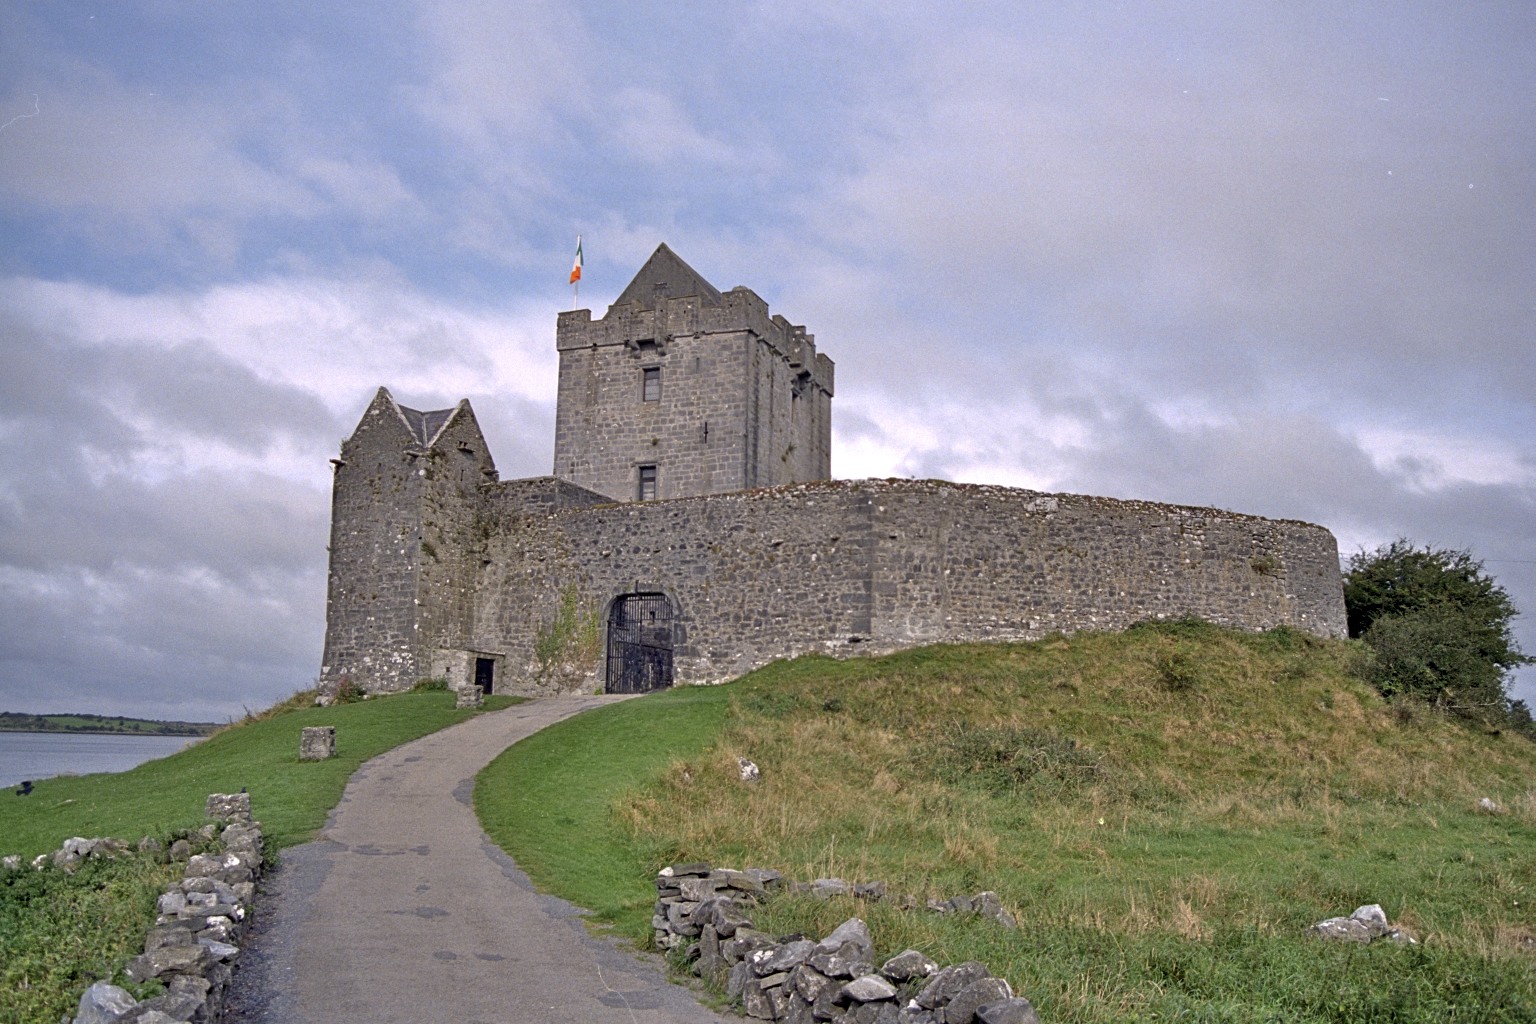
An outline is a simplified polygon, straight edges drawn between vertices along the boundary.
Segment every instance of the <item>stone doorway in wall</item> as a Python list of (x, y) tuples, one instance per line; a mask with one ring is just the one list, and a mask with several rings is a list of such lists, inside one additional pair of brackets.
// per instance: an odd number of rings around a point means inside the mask
[(495, 670), (495, 659), (487, 657), (476, 657), (474, 671), (474, 685), (486, 695), (490, 695), (493, 691)]
[(670, 600), (662, 593), (637, 593), (618, 597), (612, 604), (608, 619), (607, 662), (605, 688), (607, 693), (642, 693), (669, 687), (673, 681), (673, 614)]

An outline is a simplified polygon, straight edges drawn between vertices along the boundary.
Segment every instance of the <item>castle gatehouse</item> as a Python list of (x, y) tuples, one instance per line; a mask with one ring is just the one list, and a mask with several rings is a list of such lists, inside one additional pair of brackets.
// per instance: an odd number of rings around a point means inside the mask
[(1211, 509), (935, 481), (829, 479), (833, 366), (804, 328), (792, 325), (746, 287), (721, 293), (663, 244), (600, 320), (584, 309), (560, 315), (556, 334), (560, 359), (553, 475), (502, 482), (468, 401), (437, 412), (406, 409), (381, 387), (335, 462), (323, 684), (348, 680), (370, 692), (404, 690), (429, 677), (506, 694), (602, 689), (629, 692), (728, 679), (769, 661), (813, 651), (842, 655), (945, 641), (1033, 639), (1057, 632), (1121, 628), (1143, 619), (1194, 616), (1249, 630), (1286, 625), (1324, 636), (1344, 636), (1345, 620), (1336, 541), (1324, 527)]

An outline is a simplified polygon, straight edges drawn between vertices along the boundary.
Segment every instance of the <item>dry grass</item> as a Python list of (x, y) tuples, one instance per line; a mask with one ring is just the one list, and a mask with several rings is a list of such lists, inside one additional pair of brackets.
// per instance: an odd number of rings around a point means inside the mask
[[(1348, 672), (1349, 646), (1292, 635), (1245, 636), (1203, 626), (997, 647), (942, 647), (866, 661), (802, 660), (744, 680), (716, 744), (623, 801), (619, 813), (635, 836), (660, 837), (702, 859), (767, 864), (801, 877), (877, 878), (919, 897), (995, 888), (1020, 912), (1136, 935), (1156, 931), (1197, 939), (1234, 924), (1274, 932), (1402, 892), (1394, 913), (1417, 912), (1431, 930), (1482, 945), (1481, 931), (1536, 925), (1529, 916), (1488, 916), (1488, 906), (1536, 888), (1536, 855), (1504, 845), (1492, 876), (1462, 840), (1486, 846), (1487, 831), (1530, 826), (1536, 746), (1514, 736), (1490, 736), (1429, 715), (1406, 721)], [(1467, 931), (1445, 900), (1412, 895), (1425, 881), (1475, 891), (1485, 927)], [(764, 779), (751, 787), (737, 780), (737, 756), (758, 762)], [(1511, 810), (1480, 822), (1470, 813), (1486, 794)], [(1006, 746), (1057, 741), (1075, 745), (1022, 753)]]

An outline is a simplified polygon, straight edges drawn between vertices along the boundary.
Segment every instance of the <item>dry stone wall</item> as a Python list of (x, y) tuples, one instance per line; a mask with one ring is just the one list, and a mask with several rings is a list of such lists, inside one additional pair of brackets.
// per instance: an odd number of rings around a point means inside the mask
[[(867, 927), (860, 918), (850, 918), (819, 942), (799, 936), (775, 938), (754, 928), (752, 903), (769, 892), (791, 885), (823, 896), (852, 894), (871, 899), (886, 898), (883, 885), (850, 886), (840, 880), (790, 884), (773, 871), (714, 869), (705, 863), (665, 867), (656, 878), (658, 897), (652, 921), (658, 948), (683, 952), (696, 974), (723, 988), (728, 999), (751, 1018), (804, 1024), (816, 1021), (851, 1024), (1039, 1024), (1033, 1005), (978, 961), (943, 967), (919, 951), (907, 949), (876, 966), (874, 945)], [(986, 913), (1004, 926), (1015, 926), (993, 894), (987, 893), (932, 908), (944, 912)]]
[[(168, 847), (148, 837), (139, 843), (137, 854), (184, 863), (182, 877), (168, 886), (158, 899), (155, 923), (144, 939), (144, 952), (129, 961), (123, 971), (133, 982), (160, 981), (164, 992), (140, 1001), (123, 988), (104, 981), (91, 985), (80, 999), (76, 1015), (64, 1017), (66, 1024), (172, 1024), (191, 1021), (216, 1024), (223, 1019), (225, 1001), (264, 861), (262, 826), (252, 819), (249, 794), (211, 794), (206, 801), (205, 815), (215, 820), (190, 838), (177, 839)], [(74, 871), (83, 860), (134, 855), (125, 841), (108, 838), (75, 838), (67, 839), (58, 851), (35, 858), (31, 869)], [(18, 856), (4, 857), (0, 870), (23, 870)]]

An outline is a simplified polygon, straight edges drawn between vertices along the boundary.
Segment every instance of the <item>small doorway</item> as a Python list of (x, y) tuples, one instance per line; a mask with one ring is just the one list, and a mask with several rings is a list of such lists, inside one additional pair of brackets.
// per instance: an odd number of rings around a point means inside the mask
[(669, 687), (673, 681), (673, 619), (671, 602), (663, 593), (622, 595), (612, 604), (608, 622), (606, 693), (642, 693)]
[(474, 685), (487, 695), (492, 693), (494, 682), (495, 658), (477, 657), (475, 663)]

